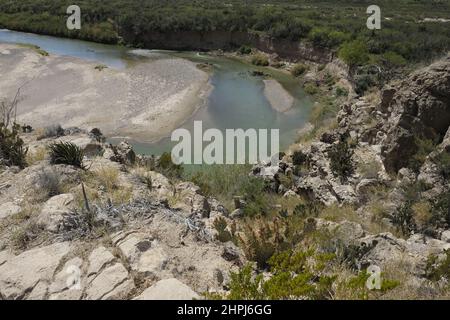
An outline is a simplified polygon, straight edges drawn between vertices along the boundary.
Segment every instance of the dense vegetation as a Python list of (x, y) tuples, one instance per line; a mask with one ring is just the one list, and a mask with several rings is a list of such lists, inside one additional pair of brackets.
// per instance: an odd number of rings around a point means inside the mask
[[(144, 36), (150, 32), (169, 32), (192, 31), (202, 32), (219, 31), (237, 31), (261, 33), (294, 41), (306, 41), (316, 46), (336, 49), (349, 65), (377, 62), (389, 70), (394, 66), (402, 65), (408, 61), (416, 62), (430, 59), (448, 49), (450, 45), (450, 30), (447, 23), (428, 21), (424, 23), (424, 18), (450, 18), (450, 0), (404, 0), (396, 1), (336, 0), (332, 1), (292, 0), (249, 0), (244, 2), (236, 0), (224, 2), (213, 0), (198, 0), (194, 1), (176, 0), (149, 0), (145, 1), (133, 0), (80, 0), (76, 3), (81, 7), (83, 26), (80, 31), (70, 31), (66, 29), (66, 8), (74, 1), (64, 0), (24, 0), (20, 1), (0, 0), (0, 27), (61, 36), (79, 38), (109, 43), (124, 43), (136, 46), (145, 46)], [(366, 28), (366, 7), (375, 3), (381, 6), (383, 18), (381, 30), (371, 31)]]

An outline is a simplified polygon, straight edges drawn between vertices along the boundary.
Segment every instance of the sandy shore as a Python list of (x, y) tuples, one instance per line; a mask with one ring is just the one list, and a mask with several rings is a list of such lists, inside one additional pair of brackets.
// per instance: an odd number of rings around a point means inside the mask
[(187, 60), (169, 57), (139, 64), (124, 70), (104, 69), (100, 72), (94, 68), (97, 64), (74, 58), (51, 55), (45, 58), (34, 50), (8, 44), (0, 44), (0, 99), (12, 99), (17, 89), (26, 83), (21, 92), (21, 99), (18, 110), (18, 121), (37, 128), (59, 123), (64, 127), (76, 126), (87, 129), (98, 127), (109, 136), (120, 136), (143, 142), (152, 142), (168, 135), (192, 114), (209, 90), (208, 81), (208, 74), (198, 69), (195, 64)]
[(266, 97), (273, 109), (277, 111), (282, 113), (287, 111), (292, 108), (294, 103), (294, 99), (292, 95), (286, 90), (282, 86), (278, 81), (272, 79), (270, 80), (264, 80), (265, 87), (264, 89), (264, 93)]

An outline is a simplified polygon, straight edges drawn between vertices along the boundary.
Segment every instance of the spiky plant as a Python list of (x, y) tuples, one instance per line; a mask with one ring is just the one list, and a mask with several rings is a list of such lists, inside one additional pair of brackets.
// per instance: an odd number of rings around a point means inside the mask
[(84, 153), (82, 149), (76, 145), (70, 142), (57, 142), (49, 145), (50, 153), (50, 160), (52, 164), (62, 164), (71, 165), (82, 169), (86, 169), (83, 164)]
[(21, 128), (19, 124), (14, 123), (10, 130), (4, 123), (0, 123), (0, 162), (2, 162), (8, 166), (17, 166), (23, 169), (26, 165), (26, 155), (29, 149), (25, 147), (22, 139), (20, 138), (19, 133)]

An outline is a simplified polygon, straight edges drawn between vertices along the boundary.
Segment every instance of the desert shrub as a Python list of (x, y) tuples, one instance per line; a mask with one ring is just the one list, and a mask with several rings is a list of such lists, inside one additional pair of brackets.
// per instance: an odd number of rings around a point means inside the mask
[(419, 230), (423, 231), (430, 223), (432, 219), (431, 204), (427, 201), (419, 201), (421, 202), (414, 203), (411, 208), (413, 212), (414, 225), (416, 225), (418, 229)]
[(421, 166), (423, 165), (427, 158), (429, 154), (435, 150), (436, 144), (432, 139), (420, 138), (415, 137), (415, 141), (416, 151), (414, 155), (410, 158), (409, 163), (409, 167), (416, 172), (419, 172)]
[(107, 66), (103, 64), (100, 64), (95, 66), (95, 70), (99, 71), (103, 71), (104, 69), (108, 68)]
[(100, 129), (96, 128), (94, 128), (90, 131), (89, 135), (93, 138), (98, 142), (102, 143), (106, 140), (103, 134)]
[(261, 54), (256, 54), (252, 57), (251, 62), (252, 64), (258, 66), (267, 66), (269, 65), (269, 61), (267, 57), (265, 55)]
[(331, 171), (343, 181), (345, 181), (349, 176), (353, 174), (354, 170), (354, 164), (352, 158), (354, 152), (349, 145), (346, 139), (342, 139), (338, 143), (333, 145), (331, 149), (328, 153), (330, 160)]
[(378, 174), (381, 170), (381, 164), (377, 161), (374, 158), (373, 160), (365, 162), (359, 164), (358, 169), (359, 173), (361, 174), (362, 178), (369, 179), (376, 179), (378, 176)]
[(443, 257), (439, 257), (439, 255), (430, 255), (427, 261), (426, 268), (426, 277), (432, 281), (436, 281), (445, 280), (450, 281), (450, 250), (445, 250)]
[(102, 167), (96, 170), (95, 171), (95, 175), (98, 182), (101, 185), (105, 188), (107, 192), (111, 192), (119, 188), (119, 171), (117, 168), (113, 167)]
[(42, 129), (42, 133), (36, 138), (39, 140), (40, 140), (48, 138), (59, 137), (64, 136), (65, 133), (63, 128), (58, 124), (54, 125), (48, 126)]
[(318, 93), (319, 92), (319, 88), (315, 84), (311, 83), (306, 83), (304, 86), (304, 90), (307, 94), (312, 95), (314, 95)]
[(247, 258), (251, 261), (255, 261), (259, 269), (263, 269), (268, 267), (268, 260), (276, 253), (290, 248), (290, 245), (287, 240), (283, 235), (285, 228), (281, 221), (277, 220), (270, 222), (264, 219), (257, 220), (246, 222), (243, 226), (243, 234), (237, 236)]
[(183, 167), (174, 163), (173, 164), (172, 158), (170, 153), (166, 152), (164, 152), (159, 158), (156, 165), (155, 170), (156, 171), (172, 179), (178, 179), (182, 176), (183, 172)]
[(38, 189), (37, 192), (43, 192), (45, 197), (49, 198), (63, 193), (63, 188), (59, 174), (51, 168), (45, 168), (38, 172), (37, 176), (36, 185)]
[(5, 165), (10, 166), (17, 166), (23, 169), (26, 165), (26, 156), (29, 148), (24, 147), (24, 143), (19, 135), (21, 128), (18, 124), (13, 124), (11, 129), (7, 128), (3, 123), (0, 123), (0, 159)]
[(244, 215), (251, 217), (258, 215), (263, 215), (267, 214), (269, 207), (269, 203), (268, 198), (266, 192), (266, 185), (264, 180), (262, 179), (252, 177), (245, 181), (241, 187), (241, 193), (245, 202), (245, 205), (243, 209)]
[(252, 53), (252, 48), (248, 46), (244, 45), (243, 45), (239, 48), (238, 52), (243, 55), (247, 55)]
[(303, 218), (316, 217), (318, 216), (323, 206), (319, 203), (314, 201), (308, 201), (308, 202), (300, 204), (299, 204), (294, 208), (293, 213), (295, 215)]
[(365, 271), (362, 271), (357, 275), (351, 278), (344, 282), (339, 284), (341, 290), (345, 290), (346, 292), (350, 292), (352, 296), (356, 299), (367, 300), (370, 298), (374, 298), (387, 292), (388, 291), (393, 289), (400, 285), (399, 281), (386, 278), (383, 273), (380, 275), (381, 279), (381, 286), (380, 290), (369, 290), (366, 284), (371, 274)]
[(83, 163), (84, 153), (82, 149), (76, 145), (70, 142), (57, 142), (49, 145), (50, 153), (50, 162), (53, 164), (60, 164), (71, 165), (80, 168), (84, 169)]
[(443, 179), (449, 180), (450, 178), (450, 152), (446, 151), (442, 151), (434, 160), (434, 161), (438, 167), (440, 174), (445, 178)]
[(450, 227), (450, 193), (444, 192), (432, 201), (431, 208), (431, 215), (432, 213), (431, 221), (435, 226), (439, 227), (446, 228)]
[(287, 175), (283, 174), (279, 174), (278, 176), (278, 180), (280, 184), (281, 185), (288, 189), (291, 189), (294, 185), (294, 180), (292, 176)]
[(343, 88), (338, 86), (336, 89), (336, 96), (339, 97), (347, 97), (349, 93), (347, 89)]
[(358, 40), (353, 40), (355, 41), (345, 42), (340, 48), (338, 54), (341, 59), (351, 67), (356, 67), (354, 66), (362, 65), (369, 61), (369, 52), (366, 44), (362, 41)]
[(293, 165), (298, 166), (304, 165), (307, 160), (307, 156), (304, 152), (300, 151), (295, 151), (292, 156)]
[(414, 212), (412, 206), (412, 201), (407, 201), (401, 205), (392, 215), (391, 220), (394, 225), (401, 231), (403, 235), (408, 236), (416, 229), (416, 225), (414, 219)]
[(294, 65), (291, 71), (291, 73), (294, 77), (298, 77), (304, 74), (308, 69), (309, 68), (305, 65), (300, 63), (295, 65)]
[(227, 224), (226, 220), (222, 217), (220, 217), (214, 221), (214, 227), (218, 233), (218, 237), (217, 238), (220, 242), (224, 242), (224, 243), (232, 240), (233, 238), (232, 234), (227, 230), (228, 225)]
[(18, 250), (23, 250), (27, 248), (30, 242), (36, 239), (40, 235), (41, 235), (43, 230), (39, 225), (32, 221), (30, 221), (16, 228), (13, 232), (11, 237), (11, 241), (12, 247)]
[(242, 299), (253, 300), (272, 299), (270, 300), (303, 299), (327, 299), (331, 298), (332, 286), (336, 278), (336, 275), (327, 275), (324, 271), (328, 263), (335, 257), (331, 254), (318, 253), (313, 250), (297, 251), (289, 250), (273, 256), (269, 262), (270, 267), (269, 269), (272, 275), (269, 279), (264, 280), (261, 274), (253, 276), (251, 265), (247, 265), (239, 271), (230, 275), (230, 290), (229, 299), (237, 300)]

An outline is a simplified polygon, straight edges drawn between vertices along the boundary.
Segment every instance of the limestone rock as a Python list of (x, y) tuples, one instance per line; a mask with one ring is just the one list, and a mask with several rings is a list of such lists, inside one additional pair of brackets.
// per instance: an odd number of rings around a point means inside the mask
[(200, 299), (200, 296), (189, 287), (180, 281), (174, 278), (161, 280), (152, 286), (146, 289), (142, 294), (135, 298), (137, 300), (189, 300)]
[(62, 243), (58, 243), (45, 247), (29, 250), (17, 256), (8, 259), (4, 264), (0, 265), (0, 295), (7, 299), (21, 299), (26, 298), (27, 293), (30, 292), (40, 283), (40, 292), (45, 291), (52, 281), (54, 272), (55, 272), (64, 256), (69, 253), (70, 249), (69, 243), (66, 242)]
[(105, 269), (96, 277), (91, 282), (86, 290), (86, 299), (98, 300), (102, 300), (126, 298), (127, 296), (135, 287), (133, 282), (130, 278), (128, 272), (122, 264), (117, 263)]
[(8, 202), (0, 205), (0, 219), (3, 219), (14, 215), (19, 213), (22, 210), (20, 206), (17, 205), (12, 202)]
[(48, 230), (52, 232), (58, 232), (62, 223), (64, 219), (64, 214), (69, 213), (71, 209), (74, 205), (74, 198), (73, 194), (61, 194), (51, 198), (47, 201), (42, 209), (40, 214), (38, 218), (38, 223), (44, 226)]

